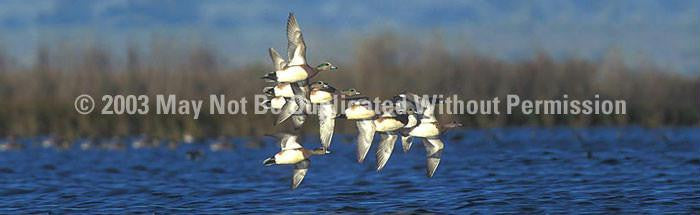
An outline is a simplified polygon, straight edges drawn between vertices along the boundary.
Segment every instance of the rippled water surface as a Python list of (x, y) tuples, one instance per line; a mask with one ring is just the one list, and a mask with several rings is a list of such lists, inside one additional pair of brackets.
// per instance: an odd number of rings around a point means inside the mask
[[(700, 128), (648, 129), (632, 127), (628, 128), (596, 128), (579, 130), (580, 138), (569, 128), (519, 128), (453, 131), (444, 137), (447, 145), (435, 178), (425, 178), (425, 153), (421, 144), (417, 144), (405, 155), (398, 144), (384, 171), (377, 173), (374, 169), (374, 146), (364, 164), (356, 164), (352, 137), (337, 135), (332, 146), (332, 155), (314, 158), (308, 174), (298, 190), (289, 190), (292, 166), (262, 167), (261, 161), (278, 151), (271, 138), (263, 149), (254, 149), (243, 146), (245, 139), (232, 139), (238, 147), (230, 151), (211, 152), (206, 144), (189, 144), (174, 150), (165, 148), (113, 151), (72, 149), (63, 151), (30, 147), (23, 150), (0, 152), (0, 213), (39, 212), (73, 213), (155, 212), (173, 213), (280, 212), (434, 212), (439, 213), (492, 212), (549, 213), (567, 212), (652, 213), (663, 212), (700, 213)], [(194, 161), (187, 159), (185, 153), (200, 148), (204, 157)], [(308, 137), (305, 142), (306, 147), (317, 147), (316, 138)]]

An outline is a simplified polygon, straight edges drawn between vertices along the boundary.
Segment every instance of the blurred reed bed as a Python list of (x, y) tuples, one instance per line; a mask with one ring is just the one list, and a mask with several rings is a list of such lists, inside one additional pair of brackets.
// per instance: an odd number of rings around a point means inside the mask
[[(53, 135), (68, 139), (139, 135), (147, 135), (158, 138), (179, 139), (185, 134), (197, 137), (236, 136), (243, 135), (258, 136), (280, 130), (272, 125), (274, 115), (209, 115), (207, 101), (209, 94), (224, 94), (229, 99), (248, 98), (247, 112), (253, 113), (253, 94), (259, 94), (266, 84), (259, 77), (273, 68), (266, 57), (246, 66), (229, 66), (211, 46), (203, 45), (175, 48), (179, 44), (155, 41), (146, 46), (130, 45), (119, 56), (99, 45), (77, 48), (61, 44), (39, 46), (35, 62), (30, 66), (17, 66), (11, 57), (0, 50), (0, 136), (30, 137), (40, 135)], [(517, 94), (523, 99), (556, 99), (567, 93), (570, 99), (592, 99), (595, 94), (600, 94), (602, 99), (627, 99), (628, 114), (623, 116), (543, 115), (444, 115), (445, 120), (459, 120), (469, 127), (493, 127), (527, 125), (551, 126), (556, 125), (574, 126), (639, 124), (644, 126), (683, 125), (697, 126), (700, 118), (700, 102), (697, 98), (700, 79), (697, 75), (678, 74), (650, 65), (626, 65), (619, 56), (612, 54), (599, 61), (572, 58), (555, 59), (544, 52), (525, 60), (507, 61), (477, 53), (466, 48), (458, 51), (449, 51), (439, 37), (423, 43), (391, 33), (381, 33), (359, 41), (355, 50), (341, 50), (355, 53), (347, 62), (332, 62), (341, 66), (338, 72), (323, 74), (318, 78), (329, 82), (338, 88), (354, 87), (367, 95), (387, 98), (406, 89), (419, 93), (457, 94), (462, 99), (489, 99), (499, 96), (504, 110), (506, 94)], [(147, 115), (99, 115), (100, 104), (91, 115), (80, 115), (74, 110), (73, 101), (80, 94), (91, 94), (99, 105), (102, 94), (117, 94), (150, 95), (151, 112)], [(190, 115), (155, 115), (155, 94), (175, 94), (182, 99), (205, 99), (201, 117), (195, 121)], [(341, 132), (354, 132), (354, 123), (340, 122), (337, 129)], [(307, 132), (317, 131), (317, 120), (311, 119), (305, 128)], [(266, 50), (257, 50), (260, 56), (266, 56)], [(312, 59), (312, 64), (319, 63), (321, 59)]]

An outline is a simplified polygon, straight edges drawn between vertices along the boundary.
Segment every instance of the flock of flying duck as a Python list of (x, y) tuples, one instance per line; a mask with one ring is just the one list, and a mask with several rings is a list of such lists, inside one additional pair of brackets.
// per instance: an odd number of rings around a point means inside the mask
[[(297, 134), (283, 133), (275, 135), (280, 141), (280, 152), (262, 162), (266, 165), (281, 164), (294, 165), (291, 189), (297, 188), (305, 176), (310, 165), (309, 158), (314, 155), (328, 154), (334, 130), (336, 118), (355, 121), (358, 129), (357, 146), (357, 161), (361, 163), (365, 159), (376, 133), (380, 134), (381, 139), (376, 153), (377, 171), (381, 170), (386, 164), (391, 155), (396, 141), (400, 136), (404, 153), (409, 150), (414, 138), (422, 139), (427, 153), (427, 177), (432, 177), (439, 163), (444, 146), (439, 135), (447, 129), (462, 126), (458, 123), (439, 124), (434, 114), (435, 104), (440, 101), (436, 98), (422, 97), (412, 93), (404, 92), (392, 98), (390, 106), (378, 108), (381, 112), (377, 114), (368, 97), (362, 96), (356, 89), (338, 90), (323, 81), (311, 82), (309, 81), (322, 72), (338, 69), (330, 63), (325, 62), (315, 67), (309, 66), (306, 60), (306, 47), (301, 30), (294, 15), (290, 13), (287, 21), (288, 59), (286, 60), (275, 50), (270, 48), (269, 53), (276, 71), (268, 73), (262, 78), (276, 85), (262, 89), (269, 98), (264, 104), (268, 108), (279, 111), (275, 126), (291, 118), (294, 130), (301, 128), (307, 117), (312, 114), (312, 105), (317, 107), (316, 115), (318, 115), (321, 147), (312, 150), (303, 148)], [(343, 113), (337, 113), (334, 99), (342, 99), (348, 101), (348, 106)]]

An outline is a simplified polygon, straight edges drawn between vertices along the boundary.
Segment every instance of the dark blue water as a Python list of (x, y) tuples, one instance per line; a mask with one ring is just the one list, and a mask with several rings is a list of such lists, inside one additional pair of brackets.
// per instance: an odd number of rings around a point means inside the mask
[[(116, 151), (71, 149), (62, 151), (29, 147), (23, 150), (0, 152), (0, 213), (52, 212), (57, 213), (76, 213), (159, 212), (163, 213), (300, 212), (356, 212), (360, 213), (407, 212), (463, 213), (467, 212), (570, 213), (574, 212), (643, 213), (671, 212), (700, 213), (700, 128), (649, 129), (630, 127), (626, 128), (596, 128), (581, 130), (579, 139), (570, 128), (516, 128), (485, 130), (468, 130), (451, 132), (444, 138), (447, 143), (443, 159), (433, 179), (424, 177), (425, 159), (422, 145), (417, 145), (407, 154), (402, 153), (399, 145), (383, 172), (374, 172), (374, 147), (364, 164), (356, 163), (352, 139), (337, 135), (332, 146), (333, 154), (314, 158), (308, 174), (298, 190), (289, 190), (291, 166), (262, 167), (261, 161), (279, 150), (270, 139), (266, 148), (253, 149), (242, 146), (245, 140), (236, 138), (237, 149), (212, 153), (205, 144), (185, 145), (173, 151), (165, 148)], [(200, 160), (187, 160), (184, 152), (200, 147), (204, 154)], [(315, 138), (307, 138), (305, 145), (315, 147)]]

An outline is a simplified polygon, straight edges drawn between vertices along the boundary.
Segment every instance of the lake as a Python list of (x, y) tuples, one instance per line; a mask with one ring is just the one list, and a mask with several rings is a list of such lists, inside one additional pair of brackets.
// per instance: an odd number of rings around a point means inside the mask
[[(354, 136), (336, 135), (329, 156), (313, 157), (308, 174), (297, 190), (290, 190), (291, 166), (264, 167), (261, 162), (279, 150), (273, 139), (267, 139), (265, 147), (257, 149), (244, 147), (245, 138), (232, 138), (236, 147), (230, 151), (212, 152), (205, 143), (183, 145), (173, 151), (167, 147), (111, 151), (98, 149), (82, 150), (77, 146), (68, 150), (34, 147), (0, 153), (0, 213), (167, 213), (271, 213), (275, 212), (424, 213), (512, 212), (519, 213), (579, 213), (584, 212), (607, 213), (700, 213), (700, 128), (670, 128), (650, 129), (632, 126), (623, 128), (611, 127), (598, 127), (579, 129), (564, 127), (542, 128), (521, 127), (492, 129), (471, 129), (451, 131), (443, 138), (446, 143), (442, 161), (433, 178), (425, 178), (425, 152), (422, 144), (415, 144), (409, 153), (403, 153), (399, 144), (382, 172), (374, 171), (376, 140), (363, 165), (355, 162)], [(318, 147), (317, 137), (305, 137), (304, 145), (309, 148)], [(186, 151), (199, 150), (204, 154), (197, 160), (187, 159)]]

